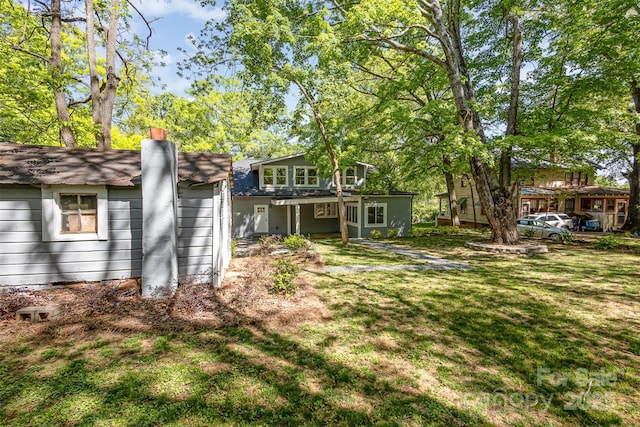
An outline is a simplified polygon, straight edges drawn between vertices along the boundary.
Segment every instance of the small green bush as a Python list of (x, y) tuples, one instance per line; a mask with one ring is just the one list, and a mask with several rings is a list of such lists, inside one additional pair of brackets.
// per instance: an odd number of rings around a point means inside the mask
[(524, 231), (524, 236), (527, 238), (531, 238), (535, 237), (535, 230), (531, 228), (529, 228)]
[(559, 234), (559, 239), (563, 244), (567, 244), (573, 241), (574, 237), (574, 236), (572, 233), (568, 232), (563, 232)]
[(236, 239), (232, 239), (231, 242), (231, 253), (232, 257), (235, 257), (237, 253), (237, 249), (238, 243)]
[(453, 234), (458, 234), (460, 231), (459, 227), (455, 226), (440, 226), (442, 227), (437, 227), (437, 231), (442, 234), (446, 235), (450, 234), (455, 235)]
[(387, 230), (387, 237), (390, 238), (397, 238), (399, 235), (399, 229), (397, 228), (392, 228)]
[(286, 248), (292, 251), (297, 251), (301, 249), (305, 249), (308, 248), (308, 241), (301, 236), (297, 235), (289, 235), (284, 239), (283, 243)]
[(425, 236), (428, 232), (427, 230), (420, 228), (411, 228), (408, 233), (408, 236), (411, 237), (421, 237)]
[(370, 233), (371, 238), (375, 239), (379, 239), (382, 237), (382, 233), (379, 230), (373, 229)]
[(600, 238), (599, 238), (595, 241), (592, 244), (594, 248), (604, 250), (617, 248), (620, 244), (620, 242), (612, 236), (605, 236)]
[(299, 271), (299, 267), (293, 263), (289, 258), (280, 258), (274, 263), (275, 269), (274, 281), (272, 287), (272, 292), (279, 293), (289, 296), (295, 293), (300, 288), (294, 283)]

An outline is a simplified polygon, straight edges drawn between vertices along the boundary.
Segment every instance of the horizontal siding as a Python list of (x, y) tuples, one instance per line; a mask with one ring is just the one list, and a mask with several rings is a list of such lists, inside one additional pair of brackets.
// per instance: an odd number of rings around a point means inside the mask
[(141, 276), (142, 250), (141, 245), (142, 225), (141, 194), (139, 188), (120, 188), (110, 187), (108, 204), (109, 224), (108, 241), (42, 242), (41, 193), (40, 188), (28, 186), (0, 186), (0, 285), (40, 284), (53, 282), (106, 280)]
[(194, 275), (211, 274), (212, 259), (213, 207), (213, 189), (211, 185), (190, 188), (182, 186), (178, 202), (178, 273), (180, 277)]
[[(83, 242), (21, 242), (7, 243), (3, 244), (0, 253), (0, 265), (2, 265), (2, 255), (36, 253), (69, 253), (88, 252), (90, 253), (102, 250), (105, 246), (103, 242), (93, 241), (87, 241)], [(141, 241), (120, 240), (122, 241), (111, 241), (108, 246), (111, 251), (120, 251), (137, 250), (141, 252), (142, 246)]]
[[(108, 212), (109, 216), (108, 239), (104, 241), (54, 242), (42, 242), (41, 189), (30, 186), (0, 186), (0, 285), (20, 285), (80, 281), (99, 281), (141, 276), (142, 259), (142, 205), (140, 188), (109, 188)], [(212, 257), (213, 199), (213, 187), (210, 185), (181, 189), (178, 205), (178, 259), (180, 276), (196, 276), (204, 278), (211, 274)]]

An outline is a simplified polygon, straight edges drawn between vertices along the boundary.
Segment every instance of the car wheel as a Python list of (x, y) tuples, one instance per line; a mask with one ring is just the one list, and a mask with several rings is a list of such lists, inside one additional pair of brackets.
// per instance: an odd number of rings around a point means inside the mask
[(549, 239), (554, 240), (559, 240), (559, 234), (554, 233), (549, 235)]

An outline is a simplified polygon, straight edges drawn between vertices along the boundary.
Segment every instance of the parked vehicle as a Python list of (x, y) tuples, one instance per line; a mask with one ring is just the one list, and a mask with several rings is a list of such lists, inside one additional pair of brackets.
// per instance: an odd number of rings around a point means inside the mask
[(532, 237), (541, 238), (546, 238), (554, 240), (559, 240), (562, 234), (572, 234), (568, 229), (556, 227), (549, 224), (532, 218), (526, 217), (517, 220), (517, 227), (518, 235), (521, 237), (534, 238)]
[(573, 219), (566, 214), (561, 212), (555, 213), (548, 212), (546, 213), (541, 213), (528, 215), (526, 218), (542, 221), (550, 225), (561, 228), (569, 229), (573, 229)]

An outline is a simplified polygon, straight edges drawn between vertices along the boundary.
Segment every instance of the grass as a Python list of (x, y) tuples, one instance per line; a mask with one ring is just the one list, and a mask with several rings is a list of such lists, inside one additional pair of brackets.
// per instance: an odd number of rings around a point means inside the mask
[[(15, 336), (0, 347), (0, 425), (120, 425), (124, 426), (167, 425), (459, 425), (640, 425), (640, 273), (633, 241), (627, 250), (597, 250), (587, 245), (550, 244), (550, 254), (531, 257), (483, 254), (462, 247), (463, 241), (480, 236), (466, 232), (460, 235), (381, 240), (474, 265), (471, 271), (377, 272), (350, 274), (304, 273), (316, 287), (331, 316), (323, 321), (273, 330), (257, 324), (189, 332), (90, 330), (69, 340), (59, 333)], [(375, 265), (413, 263), (417, 261), (355, 244), (343, 249), (337, 241), (315, 242), (319, 252), (330, 265)]]

